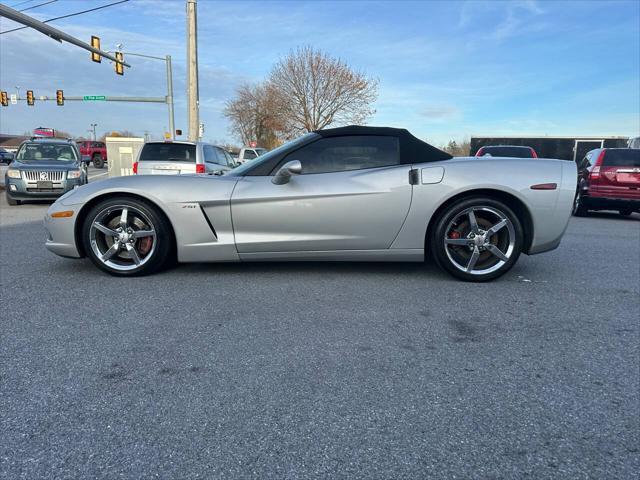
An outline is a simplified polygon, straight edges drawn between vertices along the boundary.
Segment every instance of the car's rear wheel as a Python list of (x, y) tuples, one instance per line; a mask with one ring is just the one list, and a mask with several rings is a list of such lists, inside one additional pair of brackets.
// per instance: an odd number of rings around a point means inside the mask
[(93, 157), (93, 164), (95, 168), (100, 168), (100, 169), (104, 167), (104, 162), (103, 157), (99, 154), (98, 154)]
[(523, 243), (523, 232), (522, 225), (516, 214), (505, 203), (486, 197), (473, 197), (460, 200), (449, 207), (438, 216), (430, 239), (431, 253), (437, 264), (446, 271), (461, 280), (480, 282), (494, 279), (506, 273), (516, 262), (521, 252)]
[(138, 199), (124, 197), (106, 200), (93, 207), (86, 217), (82, 229), (83, 248), (94, 264), (104, 271), (113, 275), (128, 276), (150, 274), (162, 268), (169, 261), (172, 251), (173, 239), (171, 230), (167, 220), (152, 204)]

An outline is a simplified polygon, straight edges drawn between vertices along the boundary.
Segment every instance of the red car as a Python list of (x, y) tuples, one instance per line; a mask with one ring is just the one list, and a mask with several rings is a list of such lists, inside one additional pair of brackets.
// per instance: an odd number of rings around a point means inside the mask
[(90, 157), (93, 163), (94, 167), (99, 168), (103, 168), (104, 164), (107, 160), (107, 153), (106, 146), (104, 142), (91, 141), (81, 141), (76, 143), (80, 151), (81, 155)]
[(475, 157), (490, 156), (500, 157), (521, 158), (538, 158), (536, 151), (532, 147), (526, 146), (504, 145), (498, 145), (494, 146), (484, 146), (477, 150)]
[(622, 148), (601, 148), (589, 151), (586, 155), (578, 164), (578, 186), (574, 206), (573, 214), (577, 216), (585, 216), (589, 210), (617, 210), (622, 216), (627, 216), (634, 212), (640, 212), (640, 149)]

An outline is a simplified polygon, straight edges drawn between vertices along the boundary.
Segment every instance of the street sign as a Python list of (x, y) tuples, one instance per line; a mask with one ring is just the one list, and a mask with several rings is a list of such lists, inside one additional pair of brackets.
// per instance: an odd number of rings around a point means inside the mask
[(87, 95), (83, 96), (83, 98), (84, 101), (104, 101), (106, 100), (106, 96), (94, 95)]
[(16, 105), (18, 103), (17, 100), (17, 95), (15, 94), (11, 94), (10, 97), (11, 104)]

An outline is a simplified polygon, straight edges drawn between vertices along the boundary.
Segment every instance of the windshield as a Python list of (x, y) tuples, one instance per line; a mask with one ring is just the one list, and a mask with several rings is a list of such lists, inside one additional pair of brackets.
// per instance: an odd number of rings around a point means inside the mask
[(70, 162), (78, 160), (73, 146), (68, 144), (41, 144), (31, 143), (29, 144), (24, 144), (19, 151), (16, 159), (21, 162), (36, 162), (44, 160), (49, 160)]
[(265, 153), (252, 162), (245, 163), (229, 172), (231, 175), (244, 175), (245, 173), (279, 155), (290, 148), (307, 141), (311, 137), (318, 135), (315, 133), (308, 133), (282, 145), (270, 151)]

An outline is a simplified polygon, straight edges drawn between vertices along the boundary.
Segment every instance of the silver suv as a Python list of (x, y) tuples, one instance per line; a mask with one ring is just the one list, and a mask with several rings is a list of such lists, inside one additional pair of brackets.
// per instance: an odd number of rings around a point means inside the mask
[(222, 174), (232, 169), (237, 165), (228, 152), (221, 148), (207, 143), (199, 142), (169, 141), (154, 141), (145, 143), (134, 166), (134, 173), (139, 175), (146, 174), (161, 174), (166, 175), (203, 173), (216, 174)]

